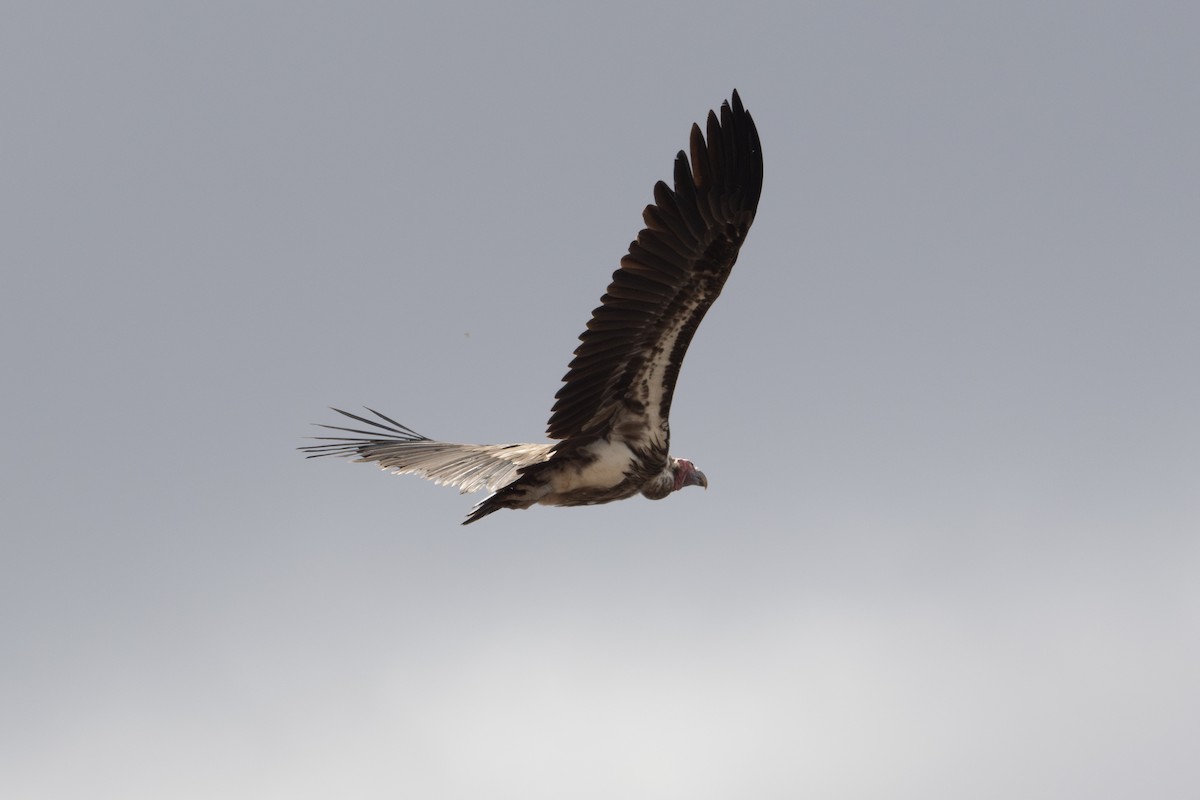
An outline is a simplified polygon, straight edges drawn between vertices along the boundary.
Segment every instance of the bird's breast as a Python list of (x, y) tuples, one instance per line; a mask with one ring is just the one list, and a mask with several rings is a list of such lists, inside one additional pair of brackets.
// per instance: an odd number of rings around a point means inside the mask
[(560, 494), (582, 490), (614, 488), (628, 479), (634, 459), (634, 453), (625, 442), (601, 439), (580, 449), (576, 458), (555, 472), (551, 479), (551, 485), (554, 492)]

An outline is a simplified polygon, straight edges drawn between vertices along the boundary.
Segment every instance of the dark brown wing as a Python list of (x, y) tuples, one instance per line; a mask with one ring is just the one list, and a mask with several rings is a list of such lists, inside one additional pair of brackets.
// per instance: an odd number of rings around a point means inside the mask
[[(707, 120), (707, 142), (698, 125), (693, 125), (690, 139), (691, 163), (681, 150), (675, 161), (674, 192), (661, 180), (654, 188), (654, 202), (642, 213), (646, 226), (631, 245), (586, 329), (557, 396), (548, 425), (549, 437), (580, 442), (615, 432), (620, 437), (665, 455), (669, 439), (668, 418), (674, 387), (682, 360), (699, 323), (720, 292), (754, 218), (761, 190), (763, 165), (759, 138), (752, 118), (734, 90), (731, 103), (722, 104), (720, 118), (710, 110)], [(567, 441), (557, 451), (573, 449)]]

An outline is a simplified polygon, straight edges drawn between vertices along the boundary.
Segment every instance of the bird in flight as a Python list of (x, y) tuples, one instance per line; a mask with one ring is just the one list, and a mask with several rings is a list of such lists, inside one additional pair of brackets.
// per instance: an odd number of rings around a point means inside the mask
[(321, 426), (357, 436), (315, 437), (324, 443), (299, 448), (310, 457), (339, 456), (372, 463), (397, 474), (413, 474), (469, 492), (487, 489), (491, 494), (474, 508), (463, 524), (469, 524), (500, 509), (523, 509), (535, 505), (574, 506), (606, 503), (640, 494), (655, 501), (688, 486), (708, 486), (706, 477), (691, 461), (669, 455), (669, 411), (680, 366), (699, 323), (721, 291), (754, 219), (761, 191), (763, 167), (759, 135), (736, 90), (718, 113), (708, 112), (705, 132), (695, 123), (690, 132), (690, 158), (681, 150), (674, 161), (673, 189), (661, 180), (654, 186), (654, 202), (643, 210), (644, 228), (633, 241), (580, 338), (547, 424), (548, 443), (483, 445), (440, 442), (425, 437), (373, 409), (366, 409), (374, 418), (332, 409), (368, 428)]

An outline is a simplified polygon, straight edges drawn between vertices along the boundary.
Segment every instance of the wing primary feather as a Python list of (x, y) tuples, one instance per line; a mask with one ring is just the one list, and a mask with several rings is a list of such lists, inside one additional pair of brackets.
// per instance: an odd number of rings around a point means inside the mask
[(389, 417), (374, 409), (367, 407), (367, 410), (381, 418), (397, 429), (418, 438), (423, 439), (427, 438), (422, 436), (406, 426), (397, 422)]
[(390, 425), (384, 425), (368, 418), (338, 409), (333, 410), (385, 432), (327, 425), (321, 427), (362, 435), (367, 438), (349, 437), (312, 437), (324, 443), (299, 448), (310, 458), (327, 456), (352, 458), (357, 461), (378, 463), (381, 468), (399, 474), (415, 474), (441, 484), (456, 486), (464, 493), (484, 489), (495, 490), (513, 481), (523, 467), (546, 460), (553, 449), (553, 444), (476, 445), (433, 441), (379, 412), (367, 408)]
[(629, 248), (585, 330), (556, 397), (547, 430), (550, 438), (564, 440), (557, 452), (566, 453), (599, 436), (610, 436), (619, 421), (622, 430), (656, 431), (655, 447), (666, 447), (667, 417), (678, 370), (696, 328), (721, 290), (755, 216), (762, 180), (762, 155), (754, 122), (737, 92), (688, 131), (688, 151), (679, 151), (673, 164), (672, 186), (661, 180), (653, 185), (653, 203), (643, 212), (644, 227)]
[[(392, 433), (398, 433), (415, 439), (426, 440), (428, 439), (403, 425), (368, 407), (367, 410), (389, 423), (394, 427), (389, 427), (373, 420), (336, 408), (331, 408), (333, 411), (371, 426)], [(344, 430), (351, 430), (353, 429), (337, 428), (336, 426), (322, 425), (322, 427)], [(352, 432), (370, 433), (356, 430)]]

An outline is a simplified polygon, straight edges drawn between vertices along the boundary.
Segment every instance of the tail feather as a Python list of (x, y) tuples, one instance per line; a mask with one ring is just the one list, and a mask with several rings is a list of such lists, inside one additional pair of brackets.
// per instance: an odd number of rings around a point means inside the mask
[(549, 490), (549, 486), (537, 477), (524, 473), (513, 481), (499, 488), (474, 507), (462, 524), (467, 525), (503, 508), (512, 509), (526, 509), (540, 500)]

